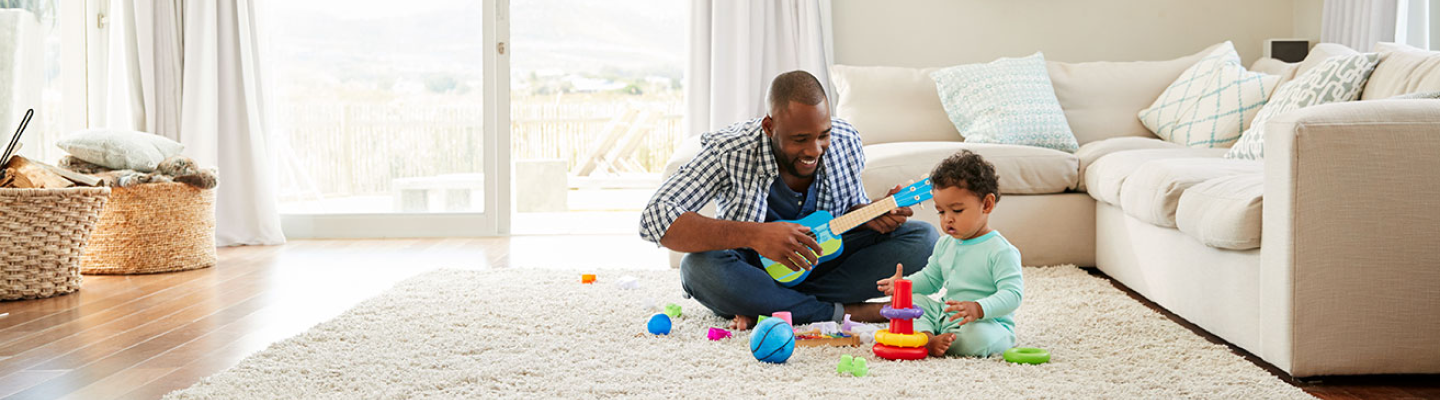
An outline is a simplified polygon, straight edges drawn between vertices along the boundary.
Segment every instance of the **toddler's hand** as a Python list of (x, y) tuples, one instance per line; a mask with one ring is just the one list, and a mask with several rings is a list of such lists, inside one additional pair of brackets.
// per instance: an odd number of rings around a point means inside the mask
[(895, 276), (877, 281), (877, 290), (883, 293), (887, 296), (892, 296), (894, 291), (893, 284), (894, 281), (903, 277), (903, 268), (902, 264), (897, 263)]
[(959, 325), (963, 325), (985, 317), (983, 309), (977, 302), (969, 301), (957, 301), (951, 300), (946, 301), (947, 307), (944, 311), (947, 312), (955, 311), (957, 313), (949, 319), (952, 321), (958, 320), (963, 318)]

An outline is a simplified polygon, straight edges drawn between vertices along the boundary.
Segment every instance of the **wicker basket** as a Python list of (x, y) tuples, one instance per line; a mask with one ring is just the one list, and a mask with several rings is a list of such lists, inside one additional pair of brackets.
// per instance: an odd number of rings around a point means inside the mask
[(0, 300), (12, 300), (44, 298), (70, 293), (79, 289), (81, 282), (79, 271), (80, 260), (110, 193), (109, 188), (68, 188), (64, 189), (0, 189), (0, 263)]
[(198, 189), (183, 183), (154, 183), (125, 188), (113, 188), (109, 203), (101, 215), (79, 269), (85, 274), (137, 274), (170, 272), (212, 267), (216, 262), (215, 235), (215, 191)]

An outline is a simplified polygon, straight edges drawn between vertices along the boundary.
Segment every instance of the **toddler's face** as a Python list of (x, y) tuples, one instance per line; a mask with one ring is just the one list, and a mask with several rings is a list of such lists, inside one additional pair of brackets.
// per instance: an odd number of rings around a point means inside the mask
[(993, 209), (995, 202), (993, 195), (988, 195), (982, 199), (970, 190), (956, 187), (945, 187), (932, 190), (933, 199), (939, 216), (940, 224), (939, 229), (944, 233), (957, 239), (964, 240), (975, 238), (986, 232), (988, 224), (988, 215)]

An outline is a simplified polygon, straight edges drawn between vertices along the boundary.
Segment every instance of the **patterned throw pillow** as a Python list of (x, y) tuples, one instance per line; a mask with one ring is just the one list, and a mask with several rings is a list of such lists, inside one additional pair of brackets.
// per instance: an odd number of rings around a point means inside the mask
[(1070, 128), (1054, 92), (1042, 54), (1038, 53), (1022, 58), (1002, 58), (986, 64), (972, 64), (949, 67), (931, 73), (946, 112), (954, 125), (967, 142), (1027, 145), (1048, 148), (1072, 153), (1078, 149), (1078, 142)]
[(1306, 72), (1280, 87), (1270, 101), (1255, 118), (1253, 125), (1245, 131), (1241, 139), (1226, 153), (1225, 158), (1255, 160), (1263, 158), (1263, 150), (1265, 123), (1277, 116), (1286, 112), (1306, 107), (1335, 102), (1353, 101), (1359, 98), (1369, 77), (1378, 63), (1379, 53), (1367, 53), (1333, 57), (1326, 60), (1318, 66)]
[(1242, 65), (1232, 43), (1226, 41), (1200, 61), (1182, 73), (1176, 81), (1166, 88), (1150, 107), (1139, 111), (1138, 116), (1142, 124), (1164, 140), (1196, 148), (1227, 147), (1235, 142), (1270, 96), (1280, 80), (1279, 76), (1247, 71)]

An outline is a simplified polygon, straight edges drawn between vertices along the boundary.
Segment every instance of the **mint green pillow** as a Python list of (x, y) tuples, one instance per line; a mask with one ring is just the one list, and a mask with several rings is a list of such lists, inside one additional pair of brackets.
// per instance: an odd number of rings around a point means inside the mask
[(967, 142), (1024, 145), (1048, 148), (1072, 153), (1078, 149), (1078, 143), (1070, 128), (1053, 89), (1043, 55), (1038, 52), (1030, 56), (1021, 58), (1002, 58), (989, 63), (960, 65), (941, 69), (930, 74), (936, 85), (943, 106), (951, 121)]

